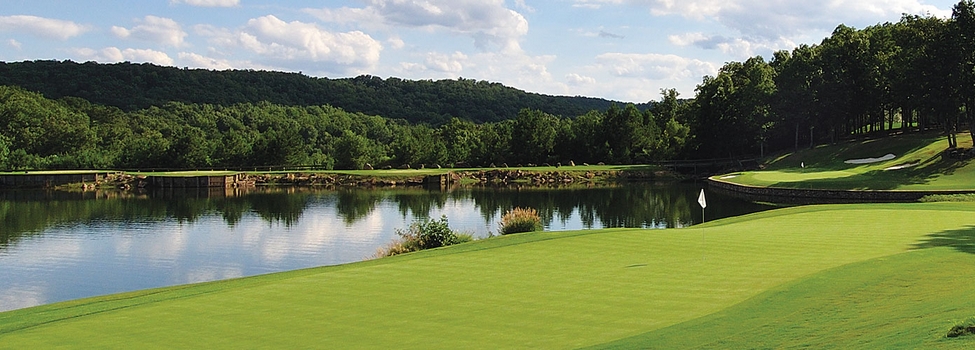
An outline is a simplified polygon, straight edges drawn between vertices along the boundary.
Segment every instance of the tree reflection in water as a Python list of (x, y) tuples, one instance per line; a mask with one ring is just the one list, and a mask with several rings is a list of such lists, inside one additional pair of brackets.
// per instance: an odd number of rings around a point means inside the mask
[[(617, 227), (670, 228), (690, 225), (701, 221), (695, 198), (702, 185), (637, 183), (588, 187), (517, 187), (466, 187), (443, 190), (418, 188), (340, 189), (286, 187), (264, 187), (241, 189), (171, 189), (141, 192), (105, 191), (81, 192), (47, 191), (0, 191), (0, 250), (55, 225), (90, 223), (94, 221), (151, 222), (174, 219), (191, 223), (207, 215), (220, 215), (228, 226), (234, 227), (248, 213), (255, 214), (268, 223), (296, 224), (310, 207), (333, 207), (346, 225), (354, 224), (371, 214), (380, 203), (392, 203), (403, 217), (429, 218), (432, 212), (443, 210), (448, 203), (469, 203), (487, 223), (496, 222), (505, 210), (516, 207), (536, 208), (547, 228), (557, 222), (564, 226), (575, 214), (584, 228)], [(709, 193), (708, 220), (763, 210), (770, 207)]]

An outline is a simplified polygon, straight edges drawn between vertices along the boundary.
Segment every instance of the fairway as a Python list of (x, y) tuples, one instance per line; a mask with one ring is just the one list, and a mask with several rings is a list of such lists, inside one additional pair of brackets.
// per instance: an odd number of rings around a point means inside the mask
[(0, 314), (0, 348), (263, 348), (517, 348), (642, 347), (685, 348), (795, 347), (882, 348), (887, 346), (965, 348), (975, 346), (971, 339), (944, 339), (953, 321), (975, 316), (974, 285), (966, 281), (975, 271), (975, 203), (931, 203), (811, 206), (788, 208), (712, 222), (691, 228), (664, 230), (618, 229), (538, 233), (499, 237), (463, 245), (372, 261), (67, 302)]

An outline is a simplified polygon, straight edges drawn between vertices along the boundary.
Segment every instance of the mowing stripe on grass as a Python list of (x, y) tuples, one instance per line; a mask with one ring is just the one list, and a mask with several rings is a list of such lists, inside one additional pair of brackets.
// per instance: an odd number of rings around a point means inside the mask
[(775, 288), (728, 309), (691, 321), (602, 345), (592, 348), (658, 348), (667, 349), (690, 348), (809, 348), (876, 349), (906, 348), (913, 349), (970, 349), (975, 347), (975, 337), (949, 339), (944, 336), (955, 322), (975, 315), (975, 285), (966, 277), (975, 272), (975, 255), (964, 253), (950, 247), (918, 250), (831, 269)]

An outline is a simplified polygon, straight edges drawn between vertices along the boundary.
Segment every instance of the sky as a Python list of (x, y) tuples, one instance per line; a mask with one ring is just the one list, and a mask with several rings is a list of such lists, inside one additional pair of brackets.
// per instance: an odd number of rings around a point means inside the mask
[(639, 103), (660, 99), (661, 89), (675, 88), (684, 97), (691, 97), (705, 75), (714, 75), (724, 63), (761, 55), (768, 60), (774, 51), (793, 48), (801, 44), (819, 44), (839, 23), (858, 28), (899, 20), (903, 13), (949, 17), (956, 0), (552, 0), (330, 0), (326, 1), (208, 0), (142, 0), (136, 1), (2, 0), (0, 8), (0, 61), (49, 60), (151, 63), (168, 66), (221, 70), (244, 69), (297, 72), (316, 77), (340, 78), (364, 75), (432, 80), (464, 78), (497, 82), (523, 90), (551, 95), (584, 96)]

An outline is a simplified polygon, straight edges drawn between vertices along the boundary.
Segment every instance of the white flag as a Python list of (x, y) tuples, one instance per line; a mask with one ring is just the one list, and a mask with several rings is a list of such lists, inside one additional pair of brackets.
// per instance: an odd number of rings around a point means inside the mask
[(698, 199), (698, 202), (702, 208), (702, 209), (707, 207), (705, 206), (707, 205), (705, 196), (704, 189), (702, 189)]

